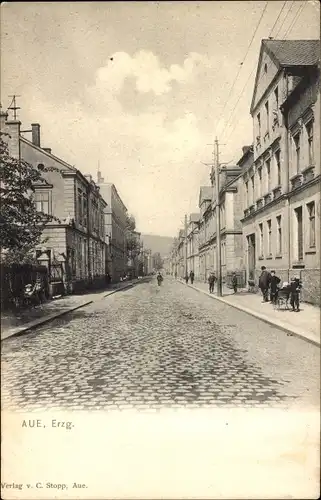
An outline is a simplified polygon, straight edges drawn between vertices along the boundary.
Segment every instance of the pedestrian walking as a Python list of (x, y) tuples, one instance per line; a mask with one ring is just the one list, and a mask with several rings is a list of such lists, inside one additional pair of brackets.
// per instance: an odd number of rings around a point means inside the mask
[(300, 310), (300, 293), (302, 286), (301, 280), (300, 279), (296, 277), (291, 279), (290, 286), (290, 302), (292, 309), (292, 311), (299, 312)]
[(263, 298), (263, 302), (269, 302), (268, 293), (270, 282), (270, 274), (267, 270), (265, 266), (261, 266), (261, 274), (259, 278), (259, 287), (261, 290)]
[(195, 276), (193, 271), (190, 272), (190, 278), (192, 286), (194, 281), (194, 276)]
[(232, 279), (232, 284), (234, 292), (235, 293), (237, 293), (237, 276), (235, 272), (233, 272)]
[(213, 293), (214, 289), (214, 285), (216, 280), (216, 278), (214, 274), (215, 273), (210, 273), (208, 280), (209, 288), (209, 293)]
[(163, 282), (163, 277), (161, 273), (159, 272), (158, 271), (157, 278), (158, 286), (161, 286), (162, 280)]
[(271, 303), (275, 305), (277, 302), (280, 281), (282, 280), (278, 277), (277, 277), (274, 270), (272, 270), (270, 274), (270, 297)]
[(189, 278), (189, 276), (186, 272), (185, 279), (186, 284), (188, 284)]

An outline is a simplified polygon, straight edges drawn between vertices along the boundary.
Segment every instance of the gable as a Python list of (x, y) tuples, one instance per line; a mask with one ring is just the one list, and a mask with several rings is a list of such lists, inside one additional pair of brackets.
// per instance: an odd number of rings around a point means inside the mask
[(278, 63), (271, 53), (270, 55), (263, 44), (262, 46), (259, 58), (253, 94), (250, 112), (252, 113), (256, 107), (264, 93), (275, 77), (279, 71), (279, 67)]

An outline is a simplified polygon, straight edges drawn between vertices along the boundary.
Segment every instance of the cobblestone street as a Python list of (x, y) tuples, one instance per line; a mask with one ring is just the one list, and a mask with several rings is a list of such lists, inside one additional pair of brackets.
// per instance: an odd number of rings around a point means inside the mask
[(58, 410), (109, 409), (183, 407), (193, 408), (208, 407), (269, 407), (317, 409), (319, 402), (319, 348), (283, 332), (170, 279), (166, 278), (160, 288), (155, 281), (140, 284), (131, 289), (115, 294), (45, 325), (26, 335), (2, 341), (2, 409), (26, 411), (52, 409)]

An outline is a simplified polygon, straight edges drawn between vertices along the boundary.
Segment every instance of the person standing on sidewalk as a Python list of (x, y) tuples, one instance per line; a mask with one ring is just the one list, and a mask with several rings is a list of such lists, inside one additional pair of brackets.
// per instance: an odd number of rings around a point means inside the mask
[(232, 279), (232, 286), (235, 294), (236, 292), (237, 294), (237, 277), (235, 272), (233, 272)]
[(259, 287), (261, 290), (263, 298), (263, 302), (269, 302), (268, 296), (268, 292), (270, 283), (270, 273), (267, 271), (265, 266), (261, 266), (261, 274), (259, 278)]
[(187, 274), (186, 272), (185, 279), (186, 284), (188, 284), (189, 278), (188, 272)]
[(209, 289), (209, 293), (213, 293), (214, 289), (214, 285), (216, 280), (216, 278), (213, 272), (211, 272), (208, 279)]
[(195, 276), (193, 271), (191, 271), (190, 274), (190, 279), (192, 286), (194, 281), (194, 276)]
[(299, 312), (300, 310), (300, 291), (302, 287), (301, 279), (297, 278), (292, 278), (290, 284), (290, 303), (292, 307), (292, 311)]
[(270, 274), (270, 297), (271, 303), (275, 305), (277, 301), (279, 285), (281, 281), (282, 280), (278, 277), (276, 275), (274, 270), (272, 270)]

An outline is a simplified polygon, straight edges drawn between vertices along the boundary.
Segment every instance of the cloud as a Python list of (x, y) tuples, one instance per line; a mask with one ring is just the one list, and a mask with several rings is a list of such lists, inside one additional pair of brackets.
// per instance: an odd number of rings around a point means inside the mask
[(105, 65), (99, 68), (96, 72), (94, 90), (102, 92), (110, 92), (115, 95), (119, 94), (126, 78), (133, 77), (136, 82), (136, 90), (143, 93), (152, 92), (158, 96), (170, 92), (172, 82), (176, 81), (182, 84), (191, 81), (200, 64), (204, 67), (211, 65), (211, 60), (205, 56), (197, 53), (192, 53), (184, 60), (183, 65), (173, 64), (166, 68), (162, 66), (158, 57), (151, 51), (142, 50), (137, 52), (132, 56), (124, 52), (117, 52), (111, 55)]

